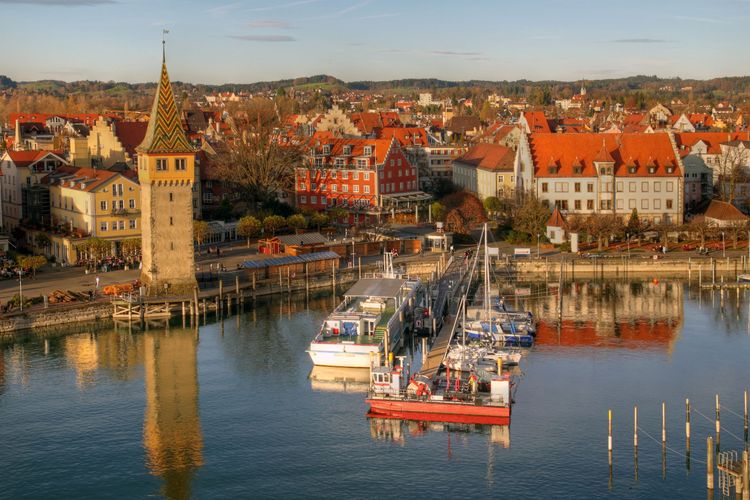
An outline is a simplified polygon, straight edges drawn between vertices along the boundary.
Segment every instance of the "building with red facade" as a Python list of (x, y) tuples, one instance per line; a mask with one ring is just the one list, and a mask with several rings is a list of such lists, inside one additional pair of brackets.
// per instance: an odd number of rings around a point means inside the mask
[(295, 178), (296, 203), (299, 208), (320, 211), (338, 208), (348, 211), (348, 223), (355, 224), (379, 222), (382, 218), (405, 212), (414, 212), (416, 206), (429, 201), (430, 196), (419, 190), (417, 167), (411, 165), (396, 139), (336, 138), (315, 136), (307, 143), (303, 165), (296, 169)]

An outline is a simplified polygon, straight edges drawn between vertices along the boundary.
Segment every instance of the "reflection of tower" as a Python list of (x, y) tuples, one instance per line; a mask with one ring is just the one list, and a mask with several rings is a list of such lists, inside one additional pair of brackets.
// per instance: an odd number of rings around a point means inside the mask
[(67, 336), (64, 341), (65, 353), (68, 364), (72, 366), (76, 372), (76, 383), (79, 389), (83, 388), (94, 383), (95, 377), (95, 373), (98, 367), (98, 349), (96, 337), (88, 333)]
[(197, 354), (197, 340), (189, 330), (172, 330), (168, 332), (148, 333), (144, 337), (146, 406), (144, 426), (144, 445), (147, 451), (147, 464), (152, 473), (164, 479), (163, 494), (169, 498), (190, 498), (190, 482), (194, 471), (202, 465), (202, 436), (200, 426), (198, 401)]

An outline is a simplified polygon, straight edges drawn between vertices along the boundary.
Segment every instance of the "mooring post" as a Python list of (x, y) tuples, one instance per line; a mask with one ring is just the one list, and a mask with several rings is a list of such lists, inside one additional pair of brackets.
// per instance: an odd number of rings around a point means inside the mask
[(608, 411), (608, 462), (610, 467), (612, 467), (612, 461), (613, 463), (612, 456), (613, 445), (612, 438), (612, 411), (610, 408)]
[(711, 258), (712, 278), (712, 285), (715, 285), (716, 279), (716, 260), (713, 258)]
[(183, 301), (181, 301), (181, 309), (182, 317), (184, 320), (186, 313), (185, 302)]
[(691, 414), (690, 416), (691, 411), (689, 399), (686, 399), (685, 403), (686, 405), (686, 421), (685, 425), (686, 447), (686, 453), (689, 461), (690, 451), (690, 446), (691, 424)]
[(287, 289), (288, 293), (291, 293), (291, 273), (289, 265), (287, 268)]
[(633, 444), (635, 453), (637, 453), (638, 443), (638, 410), (637, 406), (634, 406), (634, 425)]
[(666, 444), (666, 407), (665, 402), (662, 402), (662, 445)]
[(699, 288), (703, 287), (702, 286), (702, 271), (703, 263), (701, 263), (699, 267)]
[(714, 489), (714, 458), (715, 456), (713, 446), (713, 439), (711, 436), (707, 436), (707, 458), (706, 462), (707, 470), (707, 489), (712, 493)]
[(426, 362), (427, 358), (427, 337), (422, 337), (421, 341), (422, 345), (422, 361), (423, 365)]
[(336, 262), (332, 261), (332, 289), (335, 296), (336, 286), (336, 280), (335, 267), (335, 263)]
[(689, 284), (691, 281), (691, 275), (692, 277), (691, 270), (692, 272), (691, 265), (691, 257), (689, 257), (688, 260), (688, 278)]
[(362, 274), (362, 258), (360, 255), (358, 258), (358, 276), (361, 280)]
[(240, 292), (240, 282), (239, 275), (236, 275), (235, 278), (235, 289), (236, 297), (239, 298)]
[[(254, 293), (256, 290), (256, 274), (254, 271), (252, 274), (252, 289)], [(254, 296), (256, 295), (254, 294), (253, 294)]]
[(219, 284), (219, 294), (218, 296), (219, 300), (222, 300), (223, 296), (223, 281), (220, 277)]
[(720, 401), (719, 396), (720, 395), (716, 394), (715, 402), (716, 412), (716, 420), (715, 424), (716, 436), (716, 447), (717, 453), (720, 449), (720, 427), (721, 429), (720, 422)]
[(199, 309), (198, 288), (197, 286), (193, 288), (193, 302), (195, 307), (194, 312), (196, 319), (199, 315)]
[(748, 437), (748, 392), (746, 389), (744, 392), (744, 438), (745, 446), (747, 449)]
[(279, 271), (279, 287), (280, 291), (283, 291), (283, 284), (282, 271), (280, 266)]

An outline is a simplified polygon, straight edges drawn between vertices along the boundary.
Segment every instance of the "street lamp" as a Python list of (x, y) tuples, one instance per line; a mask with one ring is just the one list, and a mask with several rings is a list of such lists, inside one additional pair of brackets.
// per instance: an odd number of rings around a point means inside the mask
[(18, 272), (19, 280), (19, 306), (21, 311), (23, 310), (23, 306), (22, 285), (22, 270), (19, 266)]
[(630, 258), (630, 254), (629, 239), (629, 233), (626, 233), (627, 246), (628, 258)]
[(725, 234), (722, 230), (721, 234), (722, 238), (722, 243), (723, 257), (726, 257), (725, 246)]
[(540, 235), (538, 232), (537, 237), (537, 259), (541, 258), (540, 257)]

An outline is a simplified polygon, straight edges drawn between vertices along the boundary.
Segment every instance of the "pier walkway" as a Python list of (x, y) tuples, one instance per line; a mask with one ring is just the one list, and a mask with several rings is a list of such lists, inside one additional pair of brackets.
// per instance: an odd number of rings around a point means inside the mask
[(468, 264), (464, 258), (452, 258), (444, 274), (439, 283), (439, 287), (435, 302), (434, 309), (438, 315), (447, 309), (447, 315), (441, 329), (433, 342), (427, 358), (423, 364), (419, 373), (426, 376), (431, 377), (436, 374), (446, 355), (454, 330), (458, 306), (452, 299), (458, 293), (463, 293), (464, 282), (469, 273), (467, 272)]

